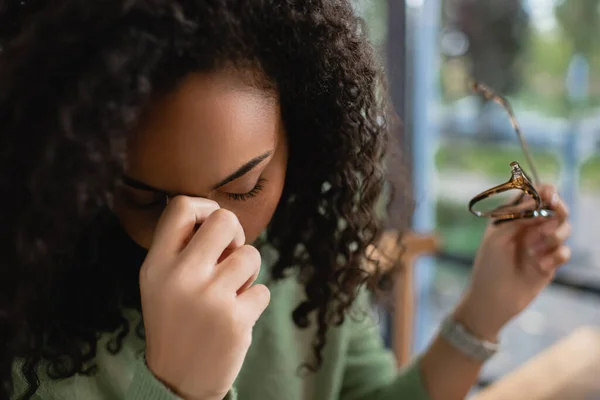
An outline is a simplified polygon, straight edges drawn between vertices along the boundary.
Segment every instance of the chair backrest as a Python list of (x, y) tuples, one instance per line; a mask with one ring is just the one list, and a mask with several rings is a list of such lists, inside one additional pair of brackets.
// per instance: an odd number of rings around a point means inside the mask
[(414, 327), (415, 303), (414, 276), (414, 263), (419, 256), (434, 254), (439, 250), (440, 243), (438, 237), (432, 234), (421, 234), (410, 232), (403, 235), (402, 239), (398, 242), (398, 233), (394, 231), (388, 231), (383, 236), (377, 249), (372, 249), (371, 257), (376, 259), (382, 256), (382, 264), (386, 266), (385, 257), (401, 257), (402, 267), (397, 275), (394, 292), (393, 325), (393, 347), (397, 362), (400, 367), (405, 365), (410, 361), (412, 354), (412, 335)]

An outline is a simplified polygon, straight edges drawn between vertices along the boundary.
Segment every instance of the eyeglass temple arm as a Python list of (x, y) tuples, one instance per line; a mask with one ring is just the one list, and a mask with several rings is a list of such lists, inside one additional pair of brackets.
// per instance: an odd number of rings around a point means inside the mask
[(509, 117), (510, 123), (518, 138), (523, 151), (533, 178), (532, 182), (536, 185), (540, 184), (539, 176), (536, 169), (530, 152), (527, 144), (524, 138), (511, 106), (507, 99), (502, 96), (497, 94), (486, 86), (478, 82), (473, 82), (472, 85), (473, 90), (480, 94), (487, 99), (495, 102), (501, 106), (505, 110)]

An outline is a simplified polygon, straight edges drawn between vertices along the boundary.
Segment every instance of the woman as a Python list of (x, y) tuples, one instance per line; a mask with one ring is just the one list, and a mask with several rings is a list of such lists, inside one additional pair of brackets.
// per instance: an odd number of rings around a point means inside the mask
[[(381, 76), (361, 25), (347, 1), (125, 0), (39, 2), (28, 0), (3, 3), (0, 13), (0, 108), (2, 180), (2, 263), (0, 297), (1, 367), (3, 397), (43, 399), (221, 399), (226, 398), (263, 399), (459, 399), (470, 389), (484, 360), (444, 334), (411, 367), (399, 374), (381, 343), (372, 319), (359, 315), (369, 308), (361, 287), (379, 278), (365, 267), (366, 248), (378, 239), (383, 224), (375, 209), (384, 184), (383, 165), (388, 136), (384, 105), (378, 98)], [(488, 229), (482, 241), (469, 288), (449, 320), (453, 328), (460, 327), (480, 350), (495, 342), (502, 326), (525, 307), (551, 279), (556, 268), (570, 257), (563, 243), (569, 232), (566, 209), (552, 187), (543, 187), (544, 200), (551, 202), (558, 217), (546, 220), (522, 221)]]

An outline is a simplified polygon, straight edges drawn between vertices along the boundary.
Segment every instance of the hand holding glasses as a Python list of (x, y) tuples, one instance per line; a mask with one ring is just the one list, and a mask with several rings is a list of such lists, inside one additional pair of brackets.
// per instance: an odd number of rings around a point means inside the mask
[[(493, 219), (494, 224), (525, 218), (550, 217), (555, 214), (542, 201), (534, 186), (540, 184), (538, 175), (530, 152), (508, 101), (503, 97), (495, 93), (491, 89), (475, 81), (472, 85), (472, 89), (487, 99), (496, 102), (507, 112), (512, 126), (519, 139), (521, 147), (533, 177), (533, 182), (516, 161), (510, 162), (511, 172), (511, 177), (509, 181), (480, 193), (469, 202), (469, 211), (474, 215)], [(514, 190), (522, 192), (516, 199), (506, 204), (477, 211), (475, 205), (490, 198)], [(526, 199), (527, 195), (531, 199)]]

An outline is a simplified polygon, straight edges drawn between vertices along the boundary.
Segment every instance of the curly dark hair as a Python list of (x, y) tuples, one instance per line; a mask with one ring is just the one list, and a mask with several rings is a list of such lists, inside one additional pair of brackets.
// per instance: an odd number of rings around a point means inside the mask
[[(138, 262), (119, 258), (120, 252), (99, 231), (106, 223), (114, 188), (124, 169), (124, 141), (150, 103), (171, 90), (190, 72), (216, 70), (225, 66), (258, 69), (277, 90), (290, 147), (288, 173), (282, 199), (268, 229), (268, 242), (278, 250), (279, 258), (271, 272), (275, 279), (281, 279), (287, 269), (297, 268), (307, 297), (293, 312), (293, 322), (300, 328), (307, 327), (310, 313), (316, 313), (318, 329), (314, 342), (314, 368), (319, 368), (328, 326), (341, 324), (361, 285), (381, 278), (378, 269), (365, 269), (366, 248), (377, 241), (383, 229), (383, 217), (376, 209), (385, 185), (385, 157), (390, 135), (389, 113), (384, 96), (382, 72), (366, 37), (366, 30), (347, 0), (282, 0), (256, 1), (230, 0), (9, 0), (0, 2), (0, 166), (4, 172), (0, 177), (0, 255), (0, 342), (8, 345), (0, 347), (0, 398), (12, 392), (11, 369), (16, 358), (25, 359), (22, 370), (30, 386), (24, 397), (29, 398), (40, 384), (35, 370), (41, 360), (48, 360), (48, 374), (55, 379), (93, 373), (98, 335), (108, 332), (115, 334), (109, 350), (118, 353), (121, 339), (131, 330), (122, 313), (123, 306), (139, 307)], [(107, 253), (116, 258), (105, 263)]]

